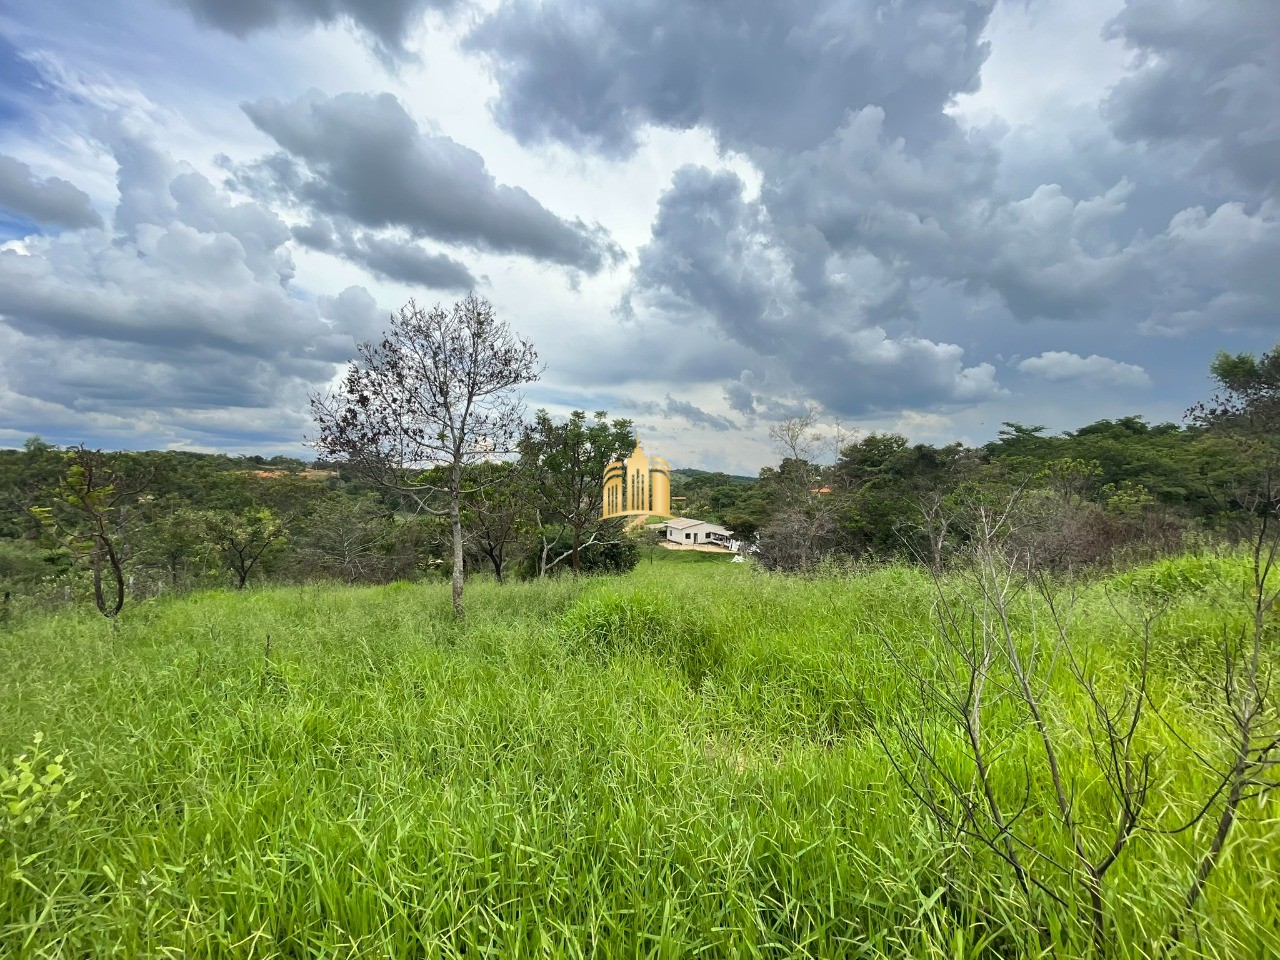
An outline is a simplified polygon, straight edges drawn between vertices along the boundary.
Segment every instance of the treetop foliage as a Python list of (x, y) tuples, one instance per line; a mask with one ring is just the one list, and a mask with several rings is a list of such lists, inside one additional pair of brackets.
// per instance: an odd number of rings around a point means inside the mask
[[(281, 530), (248, 572), (247, 580), (335, 571), (343, 578), (431, 575), (449, 561), (448, 515), (453, 452), (459, 455), (459, 517), (465, 565), (504, 576), (511, 572), (544, 573), (590, 564), (606, 545), (623, 543), (622, 527), (598, 521), (602, 468), (634, 445), (633, 424), (600, 411), (516, 418), (518, 398), (501, 390), (538, 371), (532, 348), (499, 324), (483, 301), (464, 301), (450, 309), (405, 306), (382, 341), (367, 347), (339, 393), (326, 398), (331, 441), (312, 464), (297, 458), (154, 451), (111, 454), (112, 467), (122, 478), (151, 477), (149, 486), (119, 499), (122, 568), (137, 582), (219, 582), (234, 585), (241, 577), (215, 532), (240, 529)], [(1188, 411), (1187, 424), (1150, 423), (1140, 416), (1106, 419), (1054, 434), (1038, 424), (1005, 423), (993, 441), (978, 447), (916, 443), (894, 433), (871, 433), (845, 441), (832, 463), (818, 463), (812, 425), (779, 432), (779, 461), (752, 478), (686, 468), (672, 470), (673, 507), (681, 514), (721, 523), (747, 543), (782, 521), (813, 554), (875, 559), (931, 554), (928, 512), (947, 511), (960, 502), (997, 502), (1012, 489), (1026, 489), (1045, 510), (1075, 511), (1071, 536), (1094, 559), (1112, 555), (1109, 545), (1228, 532), (1263, 476), (1280, 477), (1276, 411), (1280, 388), (1279, 348), (1258, 356), (1221, 354), (1211, 364), (1216, 394)], [(78, 472), (68, 472), (68, 452), (34, 436), (18, 450), (0, 450), (0, 577), (9, 585), (62, 581), (72, 568), (75, 537), (53, 544), (38, 508), (57, 508), (63, 530), (85, 542), (90, 530), (73, 510)], [(434, 346), (399, 344), (399, 334), (427, 330), (441, 340)], [(458, 397), (490, 376), (469, 408)], [(479, 335), (495, 337), (490, 358), (480, 358)], [(384, 389), (399, 397), (399, 413), (373, 393)], [(460, 369), (446, 375), (431, 366), (449, 356)], [(461, 422), (445, 426), (448, 410), (466, 414), (464, 443)], [(421, 397), (409, 390), (415, 377), (425, 378)], [(386, 363), (378, 370), (365, 369), (372, 358)]]

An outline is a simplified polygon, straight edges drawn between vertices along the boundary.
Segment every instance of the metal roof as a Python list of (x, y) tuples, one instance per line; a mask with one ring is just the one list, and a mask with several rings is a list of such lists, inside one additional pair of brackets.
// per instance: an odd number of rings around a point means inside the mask
[(716, 528), (720, 530), (724, 530), (726, 534), (732, 532), (723, 526), (714, 522), (690, 518), (675, 518), (666, 522), (667, 526), (680, 530), (695, 525), (704, 525)]

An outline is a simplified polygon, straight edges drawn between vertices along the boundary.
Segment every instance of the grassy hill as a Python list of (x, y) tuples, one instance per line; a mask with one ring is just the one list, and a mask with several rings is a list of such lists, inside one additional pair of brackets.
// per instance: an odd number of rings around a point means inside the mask
[[(280, 588), (173, 598), (136, 608), (116, 630), (89, 613), (22, 619), (0, 630), (0, 759), (38, 748), (75, 777), (58, 796), (0, 822), (0, 956), (11, 957), (606, 957), (1013, 957), (1086, 955), (1087, 936), (1045, 897), (1046, 940), (1025, 925), (1007, 867), (980, 848), (944, 853), (933, 824), (870, 731), (910, 705), (912, 688), (888, 649), (927, 651), (935, 644), (932, 583), (915, 569), (884, 568), (859, 576), (784, 581), (740, 564), (696, 562), (679, 553), (644, 562), (626, 579), (469, 586), (467, 622), (454, 624), (445, 585)], [(1076, 608), (1080, 649), (1104, 683), (1119, 683), (1137, 663), (1125, 586), (1156, 584), (1171, 607), (1151, 634), (1152, 699), (1190, 745), (1211, 752), (1212, 721), (1190, 668), (1227, 617), (1220, 605), (1239, 573), (1230, 561), (1194, 561), (1192, 577), (1174, 563), (1087, 589)], [(1186, 956), (1274, 957), (1280, 911), (1280, 829), (1276, 802), (1255, 801), (1211, 880)], [(1183, 895), (1204, 830), (1143, 834), (1123, 862), (1111, 908), (1117, 956), (1147, 957)], [(1034, 798), (1017, 827), (1054, 850), (1049, 782), (1038, 779), (1035, 738), (1009, 713), (984, 734), (1001, 746), (997, 789), (1016, 794), (1031, 772)], [(1162, 824), (1197, 804), (1206, 779), (1179, 739), (1151, 725)], [(1089, 712), (1064, 692), (1049, 718), (1074, 769), (1088, 769)], [(1109, 802), (1096, 780), (1074, 784), (1080, 817), (1091, 823)], [(1030, 639), (1044, 610), (1028, 601), (1013, 628)], [(1052, 692), (1069, 688), (1060, 662), (1046, 673)]]
[(758, 477), (742, 475), (726, 474), (721, 472), (709, 471), (693, 468), (674, 468), (671, 472), (674, 477), (681, 477), (690, 480), (697, 480), (703, 478), (726, 478), (728, 482), (737, 485), (750, 485), (758, 482)]

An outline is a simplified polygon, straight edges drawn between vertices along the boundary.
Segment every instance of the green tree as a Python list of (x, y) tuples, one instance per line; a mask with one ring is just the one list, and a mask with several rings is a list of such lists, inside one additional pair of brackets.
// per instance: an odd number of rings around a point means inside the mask
[(518, 561), (522, 545), (527, 541), (536, 525), (531, 501), (533, 492), (519, 464), (507, 463), (485, 463), (471, 469), (468, 484), (470, 491), (464, 502), (464, 525), (468, 532), (468, 546), (475, 557), (491, 566), (498, 583), (502, 584), (513, 560)]
[[(617, 419), (610, 421), (604, 411), (597, 411), (590, 420), (583, 411), (574, 411), (566, 421), (555, 422), (546, 410), (538, 410), (533, 423), (526, 428), (519, 444), (522, 468), (528, 477), (541, 541), (539, 575), (543, 575), (567, 557), (574, 572), (580, 572), (582, 547), (602, 540), (617, 539), (621, 525), (601, 520), (603, 501), (603, 474), (607, 464), (628, 455), (634, 443), (631, 420)], [(567, 549), (556, 555), (563, 536)]]
[(885, 559), (907, 553), (939, 569), (953, 529), (948, 519), (953, 513), (948, 495), (977, 470), (978, 454), (959, 444), (937, 447), (926, 444), (912, 444), (902, 435), (872, 433), (844, 447), (832, 471), (831, 487), (840, 507), (842, 549), (853, 555)]
[(278, 552), (287, 541), (288, 531), (284, 521), (268, 508), (250, 509), (238, 511), (205, 512), (204, 525), (208, 540), (218, 551), (228, 569), (234, 576), (236, 589), (243, 589), (255, 567), (271, 552)]
[(33, 508), (33, 512), (50, 534), (75, 555), (87, 561), (91, 572), (95, 604), (101, 613), (110, 619), (117, 617), (124, 606), (126, 585), (122, 537), (126, 512), (150, 481), (150, 475), (129, 476), (122, 471), (117, 457), (81, 445), (66, 452), (66, 473), (52, 494), (53, 505)]
[(209, 547), (205, 519), (202, 513), (177, 495), (169, 495), (141, 501), (138, 510), (140, 524), (134, 539), (134, 568), (159, 573), (170, 588), (177, 589), (192, 573), (208, 564)]
[(65, 455), (55, 447), (34, 436), (24, 442), (23, 450), (0, 450), (0, 536), (32, 539), (40, 537), (41, 523), (30, 511), (48, 498), (48, 492), (59, 485), (65, 470)]

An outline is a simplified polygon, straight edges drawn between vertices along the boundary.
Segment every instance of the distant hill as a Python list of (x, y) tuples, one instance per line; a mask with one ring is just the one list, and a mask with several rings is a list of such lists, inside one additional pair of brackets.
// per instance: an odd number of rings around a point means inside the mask
[(740, 485), (749, 485), (757, 482), (758, 477), (739, 475), (733, 475), (715, 471), (707, 471), (694, 468), (676, 468), (671, 471), (673, 475), (677, 475), (690, 480), (698, 480), (704, 478), (714, 478)]

